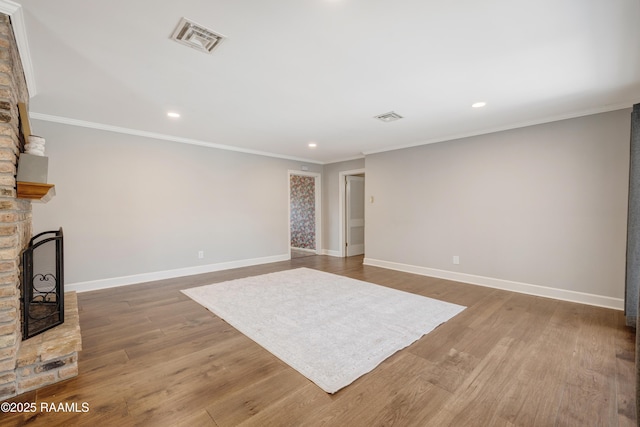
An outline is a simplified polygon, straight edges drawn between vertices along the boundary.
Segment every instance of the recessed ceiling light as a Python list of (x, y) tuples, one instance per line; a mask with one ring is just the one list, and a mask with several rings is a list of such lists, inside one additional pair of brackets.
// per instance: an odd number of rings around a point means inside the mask
[(471, 107), (476, 108), (481, 108), (485, 106), (486, 106), (486, 102), (477, 102), (471, 105), (473, 106)]
[(179, 118), (180, 116), (180, 114), (175, 112), (168, 112), (167, 115), (168, 117), (175, 118)]
[(313, 142), (312, 142), (308, 144), (308, 147), (311, 148), (316, 148), (317, 146), (317, 144)]

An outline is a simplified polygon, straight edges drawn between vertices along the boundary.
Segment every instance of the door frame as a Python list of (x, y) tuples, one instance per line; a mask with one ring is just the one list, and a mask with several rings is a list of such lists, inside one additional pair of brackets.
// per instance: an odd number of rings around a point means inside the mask
[[(339, 204), (338, 208), (339, 212), (339, 257), (346, 257), (346, 232), (345, 228), (346, 224), (346, 206), (345, 199), (346, 195), (345, 191), (346, 179), (347, 176), (365, 174), (365, 190), (366, 188), (366, 177), (365, 168), (357, 169), (339, 172)], [(365, 218), (366, 216), (366, 202), (365, 204)], [(366, 252), (366, 245), (365, 250)]]
[(322, 230), (321, 223), (322, 225), (321, 193), (321, 173), (292, 170), (288, 170), (287, 179), (287, 201), (288, 199), (287, 210), (288, 213), (287, 218), (287, 243), (289, 259), (291, 259), (291, 176), (295, 175), (300, 176), (305, 176), (314, 177), (315, 201), (315, 254), (320, 254), (322, 249)]

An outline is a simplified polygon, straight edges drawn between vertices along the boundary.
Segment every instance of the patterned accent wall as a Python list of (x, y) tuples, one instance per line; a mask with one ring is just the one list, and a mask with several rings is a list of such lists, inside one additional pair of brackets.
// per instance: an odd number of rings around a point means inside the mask
[(310, 176), (290, 175), (291, 208), (291, 247), (305, 249), (316, 249), (315, 226), (315, 178)]

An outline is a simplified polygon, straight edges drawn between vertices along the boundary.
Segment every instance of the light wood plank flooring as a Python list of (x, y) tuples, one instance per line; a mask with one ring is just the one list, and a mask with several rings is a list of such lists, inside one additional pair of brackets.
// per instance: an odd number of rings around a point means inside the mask
[[(625, 327), (622, 312), (364, 266), (361, 257), (344, 259), (313, 255), (285, 262), (78, 294), (83, 342), (77, 378), (13, 398), (14, 402), (89, 403), (88, 413), (60, 413), (0, 414), (0, 425), (8, 426), (330, 426), (636, 426), (634, 399), (634, 332)], [(336, 394), (329, 395), (236, 330), (178, 291), (181, 289), (301, 266), (319, 269), (467, 306), (464, 312), (382, 363), (379, 367)]]

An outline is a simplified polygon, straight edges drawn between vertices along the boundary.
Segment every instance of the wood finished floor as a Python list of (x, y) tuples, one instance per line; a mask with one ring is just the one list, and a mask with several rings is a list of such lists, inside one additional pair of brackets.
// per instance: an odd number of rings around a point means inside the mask
[[(0, 425), (8, 426), (308, 426), (636, 426), (634, 397), (634, 333), (625, 327), (621, 312), (364, 266), (361, 257), (344, 259), (313, 255), (285, 262), (78, 294), (83, 343), (77, 378), (13, 398), (14, 402), (88, 402), (89, 413), (64, 413), (0, 414)], [(381, 365), (334, 395), (329, 395), (236, 330), (178, 291), (181, 289), (302, 266), (319, 269), (467, 306), (467, 310), (385, 361)]]

